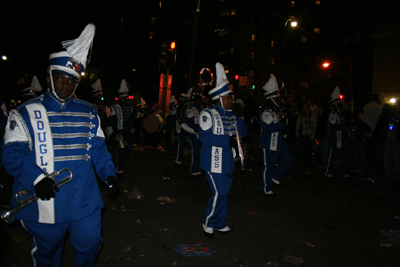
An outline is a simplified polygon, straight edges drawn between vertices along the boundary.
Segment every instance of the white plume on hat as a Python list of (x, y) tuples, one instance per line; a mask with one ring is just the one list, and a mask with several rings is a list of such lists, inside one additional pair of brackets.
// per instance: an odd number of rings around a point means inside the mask
[(228, 83), (229, 85), (229, 81), (227, 78), (224, 67), (223, 66), (220, 62), (216, 62), (216, 87), (209, 91), (208, 93), (212, 100), (214, 100), (220, 97), (230, 95), (234, 93), (229, 89)]
[(270, 98), (280, 97), (279, 96), (279, 87), (275, 76), (271, 76), (267, 83), (263, 86), (263, 90), (267, 91), (264, 94), (267, 99)]
[(91, 91), (92, 95), (102, 95), (102, 88), (101, 81), (102, 80), (98, 79), (91, 85), (91, 88), (93, 88), (92, 93)]
[(174, 96), (173, 95), (170, 97), (169, 104), (170, 106), (176, 104), (177, 102)]
[(38, 92), (42, 91), (42, 88), (40, 84), (36, 75), (34, 75), (32, 79), (31, 87), (34, 89), (36, 89), (34, 90)]
[(330, 101), (332, 104), (337, 102), (341, 101), (340, 96), (341, 95), (339, 86), (336, 86), (333, 91), (331, 95), (331, 99)]
[(229, 80), (227, 78), (224, 67), (223, 66), (221, 63), (217, 62), (216, 65), (216, 87), (220, 88), (220, 87), (224, 86), (224, 85), (229, 83)]
[(129, 95), (128, 94), (130, 86), (125, 80), (126, 79), (122, 79), (119, 90), (118, 89), (118, 93), (121, 97), (125, 97)]
[(77, 39), (69, 40), (61, 42), (63, 46), (68, 51), (63, 51), (50, 54), (49, 59), (49, 73), (54, 70), (62, 73), (75, 79), (80, 80), (82, 74), (86, 68), (88, 54), (93, 42), (93, 38), (95, 33), (95, 26), (92, 24), (88, 24)]
[(146, 103), (142, 97), (140, 101), (141, 101), (141, 104), (139, 105), (144, 106), (146, 105)]
[(40, 84), (36, 75), (35, 74), (32, 78), (32, 81), (31, 86), (26, 88), (21, 91), (24, 97), (25, 96), (32, 96), (36, 97), (36, 92), (38, 92), (42, 91), (42, 88)]
[(86, 63), (89, 50), (93, 43), (93, 39), (95, 34), (95, 28), (94, 24), (90, 23), (84, 29), (78, 38), (71, 40), (67, 40), (62, 42), (63, 48), (67, 48), (66, 49), (69, 55), (76, 61), (80, 64), (82, 64)]
[(184, 98), (190, 98), (192, 94), (193, 88), (194, 87), (190, 87), (187, 93), (188, 94), (181, 93), (181, 96)]

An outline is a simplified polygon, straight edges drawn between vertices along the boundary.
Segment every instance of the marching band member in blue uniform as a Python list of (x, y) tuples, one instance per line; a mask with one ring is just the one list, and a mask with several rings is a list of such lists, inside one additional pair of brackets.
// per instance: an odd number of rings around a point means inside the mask
[[(187, 132), (181, 128), (184, 118), (180, 118), (185, 115), (183, 114), (177, 114), (176, 128), (178, 143), (175, 160), (174, 161), (175, 164), (180, 165), (182, 164), (182, 157), (184, 150), (186, 142)], [(177, 110), (180, 111), (185, 103), (190, 100), (192, 93), (192, 91), (193, 87), (191, 87), (186, 94), (182, 93), (181, 94), (181, 98), (177, 106)]]
[(245, 137), (247, 133), (247, 129), (243, 118), (238, 118), (231, 109), (233, 104), (233, 93), (229, 88), (229, 82), (226, 77), (224, 68), (220, 63), (216, 63), (217, 82), (216, 87), (209, 91), (208, 94), (215, 104), (203, 110), (200, 114), (200, 122), (199, 135), (202, 145), (201, 152), (200, 167), (205, 171), (212, 195), (207, 203), (203, 219), (203, 231), (206, 236), (213, 237), (214, 231), (225, 233), (231, 233), (232, 231), (230, 227), (226, 225), (225, 221), (227, 218), (227, 200), (232, 181), (235, 168), (235, 164), (232, 149), (232, 142), (235, 142), (236, 132), (237, 127), (240, 137)]
[(128, 144), (123, 148), (116, 148), (116, 174), (123, 174), (123, 167), (125, 163), (131, 154), (133, 143), (133, 135), (131, 130), (132, 126), (133, 106), (132, 104), (126, 101), (128, 94), (129, 90), (128, 85), (123, 78), (118, 93), (119, 100), (111, 107), (109, 120), (111, 125), (114, 132), (121, 130), (125, 131), (125, 132), (129, 138)]
[[(63, 247), (68, 231), (72, 245), (75, 249), (74, 256), (74, 266), (94, 266), (100, 248), (103, 242), (101, 232), (101, 210), (104, 204), (97, 182), (94, 168), (102, 181), (108, 184), (110, 192), (116, 189), (115, 169), (104, 141), (104, 134), (100, 127), (99, 117), (91, 104), (73, 97), (74, 93), (86, 64), (87, 53), (92, 42), (95, 28), (93, 24), (88, 24), (78, 39), (62, 43), (67, 51), (50, 54), (48, 75), (46, 79), (49, 87), (45, 94), (23, 104), (17, 109), (10, 112), (6, 128), (3, 162), (7, 172), (14, 177), (13, 195), (24, 189), (31, 191), (29, 195), (36, 194), (38, 201), (26, 207), (16, 214), (15, 218), (20, 220), (33, 239), (31, 254), (34, 266), (61, 266)], [(60, 189), (52, 187), (58, 178), (52, 179), (46, 175), (64, 168), (71, 169), (74, 178)], [(85, 48), (77, 47), (84, 42)], [(76, 55), (76, 50), (85, 51)], [(18, 205), (12, 199), (12, 206)]]
[(169, 108), (166, 115), (166, 127), (167, 131), (166, 144), (166, 151), (164, 152), (171, 152), (173, 148), (174, 132), (175, 134), (176, 128), (176, 122), (177, 106), (177, 102), (173, 94), (170, 98), (169, 103)]
[(182, 123), (181, 128), (187, 132), (188, 136), (191, 146), (192, 151), (191, 166), (191, 175), (196, 176), (201, 175), (200, 168), (200, 144), (198, 132), (199, 130), (199, 116), (201, 109), (202, 101), (202, 97), (199, 95), (195, 95), (193, 98), (193, 102), (187, 110), (186, 109), (185, 115), (186, 121)]
[(92, 98), (93, 96), (92, 104), (94, 107), (96, 111), (99, 116), (101, 124), (101, 128), (105, 134), (106, 138), (106, 143), (108, 143), (107, 139), (108, 139), (109, 136), (107, 136), (106, 130), (109, 125), (107, 115), (107, 108), (104, 102), (102, 88), (101, 81), (102, 80), (98, 79), (91, 85), (92, 91)]
[[(283, 138), (282, 132), (285, 127), (284, 123), (282, 120), (282, 114), (281, 109), (283, 102), (280, 96), (278, 84), (275, 76), (272, 76), (264, 86), (266, 101), (261, 111), (261, 115), (260, 119), (261, 123), (261, 132), (259, 148), (262, 150), (263, 156), (262, 188), (262, 194), (267, 195), (273, 195), (273, 191), (271, 190), (272, 182), (276, 184), (280, 185), (280, 181), (293, 162), (293, 157), (288, 147)], [(278, 159), (282, 159), (279, 165), (276, 169), (275, 165)]]
[(36, 97), (37, 97), (37, 92), (41, 92), (42, 90), (42, 88), (38, 80), (37, 76), (33, 75), (32, 80), (31, 86), (26, 88), (21, 91), (23, 96), (24, 102), (25, 102)]
[(341, 172), (340, 176), (345, 178), (350, 177), (348, 173), (350, 161), (349, 160), (348, 140), (345, 135), (346, 131), (346, 127), (342, 113), (343, 103), (340, 97), (340, 89), (337, 85), (334, 90), (331, 96), (331, 105), (333, 109), (329, 116), (329, 126), (328, 143), (329, 151), (325, 173), (325, 177), (332, 177), (333, 169), (335, 162), (339, 154), (342, 154), (342, 159)]

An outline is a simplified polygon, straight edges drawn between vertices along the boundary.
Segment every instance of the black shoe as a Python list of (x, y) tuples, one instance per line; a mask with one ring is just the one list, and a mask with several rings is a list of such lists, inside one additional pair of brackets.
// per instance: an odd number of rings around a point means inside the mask
[(209, 238), (213, 238), (214, 236), (214, 234), (212, 233), (208, 233), (203, 230), (203, 234), (207, 237)]
[(266, 196), (270, 197), (268, 196), (273, 196), (276, 194), (271, 191), (273, 190), (270, 190), (266, 193), (264, 193), (263, 189), (260, 193), (262, 194), (260, 195)]
[(203, 233), (206, 237), (211, 238), (213, 238), (214, 234), (214, 229), (209, 227), (206, 227), (204, 224), (203, 226)]

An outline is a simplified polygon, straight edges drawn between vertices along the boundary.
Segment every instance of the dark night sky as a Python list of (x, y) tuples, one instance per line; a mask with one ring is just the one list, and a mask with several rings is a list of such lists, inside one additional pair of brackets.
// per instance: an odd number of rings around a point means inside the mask
[[(141, 65), (148, 63), (148, 53), (145, 49), (152, 46), (148, 37), (149, 27), (149, 20), (159, 2), (155, 0), (145, 0), (143, 1), (68, 1), (63, 2), (53, 1), (48, 4), (38, 4), (39, 1), (2, 1), (1, 6), (2, 14), (0, 18), (0, 54), (6, 54), (10, 60), (6, 63), (13, 67), (13, 72), (6, 75), (0, 74), (0, 84), (8, 83), (10, 78), (15, 79), (15, 75), (19, 76), (26, 72), (30, 75), (36, 74), (43, 83), (46, 71), (48, 55), (53, 52), (62, 51), (61, 41), (77, 38), (87, 23), (93, 22), (96, 26), (96, 35), (94, 40), (93, 53), (89, 66), (107, 67), (110, 71), (109, 75), (118, 76), (115, 80), (120, 81), (124, 74)], [(373, 29), (372, 24), (380, 20), (390, 21), (395, 19), (399, 10), (393, 5), (394, 1), (346, 1), (342, 0), (332, 1), (325, 1), (332, 6), (331, 16), (334, 21), (336, 17), (338, 22), (336, 29), (347, 31), (358, 31), (362, 28), (369, 32)], [(163, 1), (164, 7), (173, 4), (185, 15), (196, 8), (197, 0), (173, 1)], [(205, 10), (212, 1), (203, 0), (201, 9)], [(120, 62), (125, 62), (125, 69), (119, 70)], [(343, 24), (343, 17), (347, 17), (351, 23)], [(120, 83), (110, 82), (109, 86), (118, 87)], [(132, 81), (133, 85), (143, 86), (140, 82)], [(275, 1), (264, 1), (268, 4)], [(123, 24), (120, 23), (123, 16)]]

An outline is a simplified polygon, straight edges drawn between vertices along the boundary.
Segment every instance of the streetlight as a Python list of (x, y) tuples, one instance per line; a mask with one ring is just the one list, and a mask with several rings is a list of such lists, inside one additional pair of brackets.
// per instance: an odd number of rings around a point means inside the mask
[(7, 60), (7, 56), (5, 55), (4, 55), (2, 56), (2, 60), (5, 60), (3, 61)]
[(349, 69), (349, 89), (351, 100), (351, 111), (353, 111), (354, 97), (353, 98), (352, 84), (351, 80), (352, 76), (352, 68), (351, 63), (340, 61), (329, 62), (327, 61), (322, 64), (322, 65), (324, 68), (328, 68), (331, 64), (343, 64), (348, 65)]

